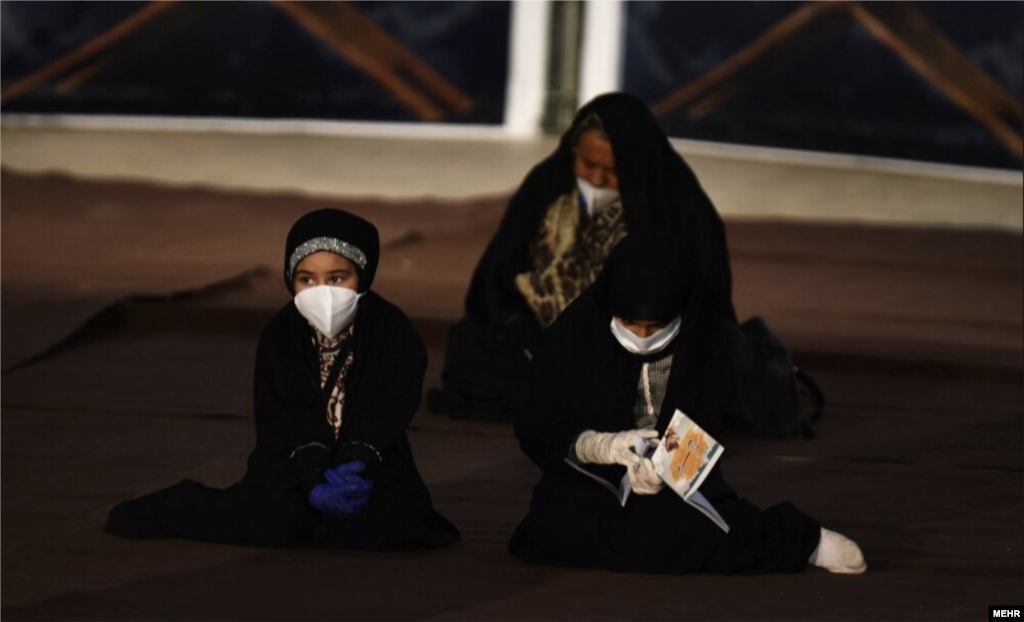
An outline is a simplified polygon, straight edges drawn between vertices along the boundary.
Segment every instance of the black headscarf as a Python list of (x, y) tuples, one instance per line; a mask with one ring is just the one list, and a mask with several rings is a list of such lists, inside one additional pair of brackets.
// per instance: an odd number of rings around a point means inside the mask
[(649, 228), (663, 229), (672, 232), (684, 248), (696, 258), (699, 275), (716, 315), (735, 321), (731, 292), (731, 273), (723, 223), (693, 172), (673, 147), (646, 105), (637, 98), (620, 93), (598, 96), (579, 110), (572, 125), (563, 135), (555, 152), (531, 170), (511, 200), (499, 228), (476, 268), (466, 300), (466, 312), (483, 327), (503, 322), (512, 314), (526, 310), (525, 303), (514, 285), (514, 276), (530, 269), (529, 244), (537, 232), (547, 209), (556, 198), (572, 190), (575, 184), (573, 137), (581, 123), (592, 114), (599, 117), (612, 145), (627, 226), (630, 234)]
[(344, 257), (355, 265), (359, 276), (359, 293), (365, 292), (371, 288), (379, 261), (380, 247), (378, 231), (373, 224), (351, 213), (337, 209), (321, 209), (302, 216), (292, 227), (287, 238), (284, 260), (284, 279), (289, 290), (293, 293), (292, 280), (294, 269), (301, 260), (312, 253), (326, 250)]
[(651, 320), (668, 322), (682, 314), (694, 288), (693, 258), (684, 252), (675, 237), (666, 231), (654, 230), (645, 230), (629, 236), (620, 242), (611, 253), (606, 263), (603, 278), (608, 309), (614, 316), (631, 320)]

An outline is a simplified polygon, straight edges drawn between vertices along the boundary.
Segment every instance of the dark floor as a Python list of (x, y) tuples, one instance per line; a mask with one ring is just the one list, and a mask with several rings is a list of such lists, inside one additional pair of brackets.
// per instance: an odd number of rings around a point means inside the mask
[[(726, 464), (732, 484), (758, 504), (788, 500), (861, 543), (871, 567), (863, 576), (837, 576), (815, 569), (796, 575), (751, 577), (633, 575), (524, 565), (505, 554), (505, 542), (526, 507), (537, 471), (520, 453), (508, 426), (455, 421), (421, 411), (410, 433), (419, 464), (439, 509), (462, 529), (463, 542), (444, 551), (400, 554), (262, 550), (180, 541), (128, 541), (106, 536), (100, 529), (111, 504), (187, 478), (224, 486), (239, 478), (253, 440), (249, 392), (256, 338), (267, 319), (287, 298), (278, 273), (285, 232), (295, 216), (324, 203), (309, 197), (259, 195), (19, 176), (3, 173), (2, 614), (3, 620), (566, 619), (846, 620), (983, 620), (988, 606), (1020, 604), (1024, 595), (1024, 426), (1022, 422), (1022, 239), (1017, 234), (744, 221), (728, 223), (740, 314), (766, 316), (793, 346), (799, 362), (819, 379), (830, 401), (816, 441), (729, 441)], [(350, 206), (379, 223), (386, 246), (377, 288), (411, 315), (431, 350), (428, 384), (437, 383), (446, 326), (457, 316), (470, 270), (500, 214), (500, 199), (452, 205), (357, 203)]]

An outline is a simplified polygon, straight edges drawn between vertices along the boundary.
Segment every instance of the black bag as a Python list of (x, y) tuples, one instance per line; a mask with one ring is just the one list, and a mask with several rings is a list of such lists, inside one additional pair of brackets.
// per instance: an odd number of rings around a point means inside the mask
[(448, 414), (456, 418), (503, 422), (510, 421), (508, 406), (519, 389), (529, 369), (528, 349), (540, 332), (532, 318), (515, 316), (501, 332), (483, 329), (468, 315), (450, 327), (442, 376), (443, 387), (431, 389), (427, 395), (427, 406), (432, 412)]
[(730, 345), (734, 368), (735, 403), (725, 422), (727, 434), (735, 436), (775, 438), (785, 438), (801, 435), (809, 440), (815, 438), (814, 425), (820, 420), (825, 404), (824, 396), (817, 383), (793, 364), (789, 351), (778, 335), (762, 317), (754, 317), (740, 325), (730, 323)]

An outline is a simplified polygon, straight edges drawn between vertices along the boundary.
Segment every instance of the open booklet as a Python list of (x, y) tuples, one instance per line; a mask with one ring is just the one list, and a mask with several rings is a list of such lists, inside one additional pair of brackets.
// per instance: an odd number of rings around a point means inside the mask
[[(681, 411), (677, 409), (659, 445), (653, 450), (649, 449), (647, 440), (637, 436), (634, 442), (634, 452), (641, 456), (651, 458), (657, 473), (668, 486), (688, 504), (704, 514), (728, 534), (730, 528), (724, 519), (698, 489), (724, 451), (723, 446)], [(588, 470), (585, 466), (566, 458), (565, 463), (606, 488), (625, 506), (632, 490), (632, 486), (627, 472), (616, 485), (612, 482)]]
[(729, 533), (729, 526), (711, 504), (698, 490), (724, 451), (724, 447), (715, 439), (681, 411), (677, 409), (665, 432), (664, 437), (651, 457), (655, 470), (665, 483), (688, 504), (704, 514), (724, 531)]

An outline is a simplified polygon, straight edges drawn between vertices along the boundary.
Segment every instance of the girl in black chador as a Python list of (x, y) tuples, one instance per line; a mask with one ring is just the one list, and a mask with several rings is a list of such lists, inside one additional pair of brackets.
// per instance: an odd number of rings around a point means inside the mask
[(121, 536), (146, 538), (173, 537), (254, 545), (392, 549), (445, 546), (460, 539), (457, 529), (434, 510), (428, 490), (418, 474), (406, 435), (407, 426), (418, 408), (426, 362), (426, 350), (403, 312), (371, 290), (379, 258), (379, 235), (374, 225), (345, 211), (325, 209), (308, 214), (297, 221), (288, 235), (284, 261), (284, 280), (294, 297), (271, 321), (259, 341), (256, 360), (254, 406), (257, 441), (242, 482), (222, 491), (189, 481), (116, 506), (110, 513), (105, 530)]
[[(515, 429), (523, 450), (544, 472), (535, 489), (530, 510), (511, 540), (510, 552), (529, 561), (656, 573), (762, 573), (799, 571), (809, 563), (840, 573), (861, 573), (867, 568), (858, 545), (841, 535), (821, 528), (817, 522), (787, 503), (760, 510), (738, 496), (723, 479), (719, 460), (699, 490), (726, 522), (728, 533), (663, 484), (650, 459), (635, 452), (637, 444), (654, 446), (678, 408), (716, 438), (721, 438), (722, 420), (730, 406), (729, 347), (723, 347), (723, 320), (709, 301), (693, 266), (676, 239), (666, 232), (646, 231), (632, 234), (616, 247), (597, 282), (572, 303), (542, 338), (523, 390), (512, 405)], [(581, 469), (616, 486), (627, 473), (633, 490), (624, 507), (614, 493), (582, 473)]]
[(452, 328), (447, 347), (442, 389), (431, 393), (430, 408), (463, 417), (501, 420), (528, 367), (529, 351), (542, 329), (552, 324), (566, 306), (596, 279), (611, 248), (631, 231), (650, 226), (671, 230), (697, 259), (699, 277), (709, 294), (710, 309), (718, 316), (735, 321), (731, 292), (731, 276), (723, 223), (692, 171), (674, 149), (645, 104), (623, 93), (600, 96), (582, 107), (554, 153), (535, 167), (514, 195), (498, 229), (475, 270), (466, 299), (464, 318)]

